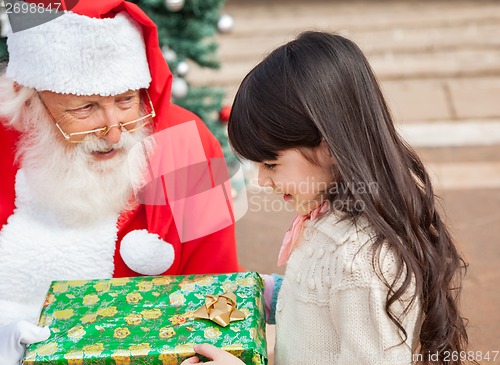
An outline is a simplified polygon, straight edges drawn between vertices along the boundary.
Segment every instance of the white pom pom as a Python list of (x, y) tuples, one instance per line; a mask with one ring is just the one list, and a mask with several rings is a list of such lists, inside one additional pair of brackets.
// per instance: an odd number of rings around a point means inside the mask
[(145, 275), (158, 275), (164, 273), (172, 265), (175, 256), (173, 246), (163, 240), (156, 234), (149, 233), (146, 229), (141, 230), (135, 230), (128, 233), (121, 241), (120, 253), (124, 261), (129, 268), (138, 273)]

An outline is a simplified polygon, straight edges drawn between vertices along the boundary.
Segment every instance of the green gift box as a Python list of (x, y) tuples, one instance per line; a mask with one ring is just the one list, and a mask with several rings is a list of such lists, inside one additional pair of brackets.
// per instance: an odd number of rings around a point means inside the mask
[[(54, 365), (58, 364), (81, 365), (176, 365), (194, 354), (193, 345), (207, 342), (228, 351), (241, 359), (246, 364), (267, 364), (265, 332), (265, 319), (263, 299), (263, 281), (257, 273), (247, 272), (215, 275), (159, 276), (80, 281), (53, 281), (40, 315), (39, 326), (50, 326), (51, 336), (45, 341), (29, 346), (23, 361), (25, 365)], [(196, 318), (195, 312), (206, 303), (207, 295), (221, 295), (227, 292), (234, 292), (237, 309), (245, 314), (246, 319), (230, 322), (225, 328), (208, 319)]]

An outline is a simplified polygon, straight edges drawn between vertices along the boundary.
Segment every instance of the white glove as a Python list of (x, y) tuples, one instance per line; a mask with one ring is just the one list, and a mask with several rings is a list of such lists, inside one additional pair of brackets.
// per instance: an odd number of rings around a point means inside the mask
[(18, 365), (25, 351), (24, 345), (28, 345), (34, 343), (46, 340), (50, 335), (50, 331), (48, 327), (40, 327), (26, 321), (21, 320), (2, 327), (0, 327), (0, 365)]

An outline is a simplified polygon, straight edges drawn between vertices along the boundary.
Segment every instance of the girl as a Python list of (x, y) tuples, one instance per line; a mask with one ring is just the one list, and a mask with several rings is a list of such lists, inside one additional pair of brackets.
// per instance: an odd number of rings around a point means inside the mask
[[(338, 35), (319, 32), (305, 32), (296, 39), (276, 49), (247, 75), (237, 93), (229, 122), (229, 137), (234, 150), (244, 158), (257, 162), (259, 166), (259, 185), (270, 187), (296, 208), (299, 214), (285, 238), (278, 263), (288, 262), (276, 309), (276, 336), (275, 361), (276, 365), (329, 364), (460, 364), (460, 352), (466, 350), (468, 340), (463, 319), (458, 311), (458, 299), (465, 266), (435, 206), (435, 198), (429, 177), (417, 155), (398, 135), (376, 79), (364, 55), (354, 43)], [(197, 352), (215, 360), (211, 364), (231, 365), (243, 363), (223, 351), (207, 345), (195, 346)], [(198, 363), (198, 358), (193, 356), (184, 363)]]

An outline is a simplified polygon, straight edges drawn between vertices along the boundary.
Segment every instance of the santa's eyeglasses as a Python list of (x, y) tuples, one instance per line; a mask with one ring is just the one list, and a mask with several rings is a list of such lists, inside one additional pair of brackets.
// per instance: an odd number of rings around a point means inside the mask
[(142, 128), (150, 124), (156, 115), (151, 99), (147, 90), (144, 90), (149, 102), (151, 112), (150, 113), (139, 118), (128, 122), (114, 124), (110, 126), (107, 126), (91, 130), (69, 133), (64, 132), (48, 108), (37, 90), (37, 94), (44, 108), (63, 136), (65, 140), (71, 143), (81, 143), (93, 141), (107, 135), (111, 129), (117, 127), (123, 132), (127, 132), (130, 133)]

